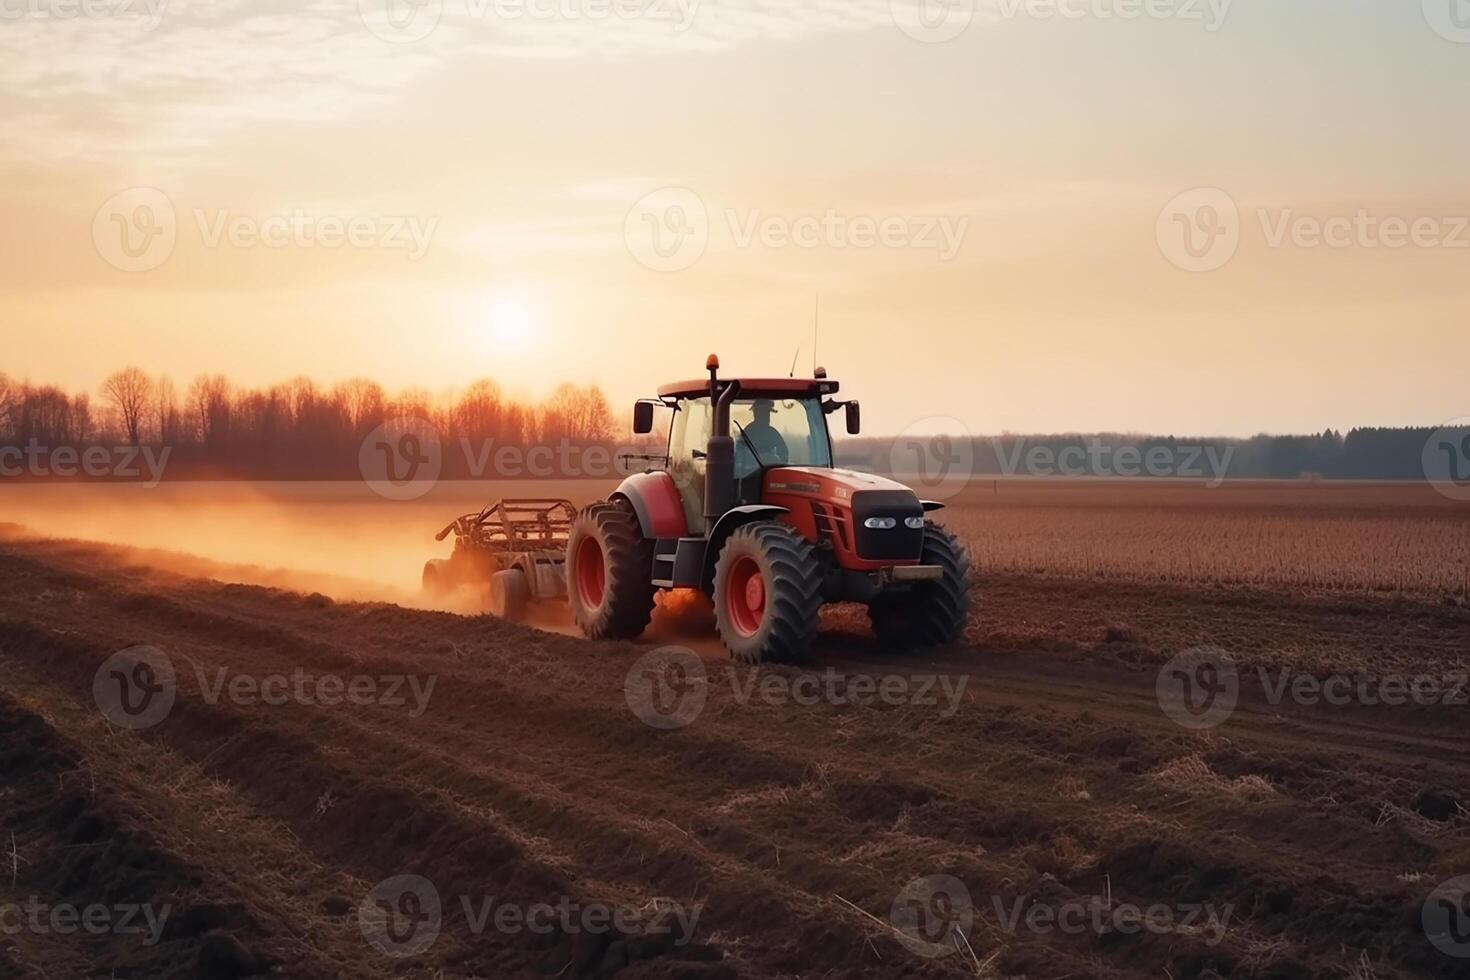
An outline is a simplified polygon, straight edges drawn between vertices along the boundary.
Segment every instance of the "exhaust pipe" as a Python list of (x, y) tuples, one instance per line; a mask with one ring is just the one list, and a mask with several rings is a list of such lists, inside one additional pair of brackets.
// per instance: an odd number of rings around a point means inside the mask
[(716, 524), (735, 504), (735, 450), (734, 441), (730, 434), (730, 407), (740, 388), (738, 381), (719, 382), (717, 375), (719, 364), (718, 356), (712, 354), (706, 362), (710, 377), (710, 396), (713, 409), (711, 435), (707, 445), (704, 516), (707, 536), (711, 534)]

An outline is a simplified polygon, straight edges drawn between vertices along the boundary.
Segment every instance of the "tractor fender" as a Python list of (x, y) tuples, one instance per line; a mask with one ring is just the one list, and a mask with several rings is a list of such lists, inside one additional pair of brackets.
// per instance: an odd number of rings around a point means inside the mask
[(689, 536), (683, 505), (673, 478), (666, 472), (648, 472), (628, 476), (611, 495), (612, 499), (625, 499), (631, 504), (638, 518), (644, 537), (651, 539), (683, 538)]
[(705, 593), (713, 593), (715, 567), (726, 539), (741, 526), (759, 521), (773, 520), (790, 512), (789, 508), (773, 505), (746, 505), (732, 508), (719, 519), (710, 533), (705, 553), (702, 583)]

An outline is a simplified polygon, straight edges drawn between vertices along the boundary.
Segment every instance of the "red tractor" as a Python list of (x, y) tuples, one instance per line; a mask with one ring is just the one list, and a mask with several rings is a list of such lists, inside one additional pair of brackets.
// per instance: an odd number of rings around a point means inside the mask
[(659, 590), (697, 589), (712, 597), (719, 636), (735, 658), (748, 663), (797, 660), (811, 648), (824, 602), (866, 603), (874, 630), (885, 645), (922, 646), (953, 642), (967, 622), (970, 564), (959, 539), (924, 515), (941, 507), (895, 481), (834, 467), (827, 415), (845, 408), (847, 432), (860, 432), (860, 405), (833, 399), (840, 387), (818, 367), (813, 378), (721, 379), (717, 356), (707, 361), (708, 379), (669, 384), (634, 406), (634, 431), (645, 435), (653, 430), (655, 406), (674, 410), (666, 457), (650, 457), (664, 466), (628, 477), (608, 499), (582, 509), (573, 523), (568, 540), (566, 567), (569, 602), (576, 622), (590, 638), (634, 638), (647, 628)]

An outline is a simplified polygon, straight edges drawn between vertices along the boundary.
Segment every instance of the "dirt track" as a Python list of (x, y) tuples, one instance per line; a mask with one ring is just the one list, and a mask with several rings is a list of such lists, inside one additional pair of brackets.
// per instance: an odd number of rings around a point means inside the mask
[[(193, 579), (149, 569), (126, 550), (12, 537), (0, 541), (0, 902), (167, 903), (173, 912), (156, 945), (130, 935), (0, 934), (0, 974), (52, 978), (277, 975), (292, 977), (1004, 977), (1470, 977), (1470, 961), (1440, 952), (1424, 935), (1420, 910), (1437, 883), (1470, 870), (1469, 706), (1311, 709), (1272, 705), (1248, 682), (1233, 717), (1213, 731), (1191, 732), (1166, 717), (1154, 693), (1158, 667), (1188, 645), (1218, 643), (1250, 666), (1454, 672), (1470, 661), (1470, 612), (1400, 601), (1119, 586), (1022, 577), (986, 582), (966, 646), (902, 660), (875, 650), (856, 615), (834, 612), (813, 665), (764, 671), (771, 684), (746, 697), (747, 676), (701, 645), (704, 707), (688, 726), (664, 731), (643, 723), (630, 706), (624, 683), (652, 645), (598, 644), (466, 617)], [(178, 671), (177, 701), (162, 723), (137, 733), (110, 726), (93, 699), (94, 676), (112, 653), (140, 643), (164, 650)], [(209, 691), (224, 676), (413, 677), (435, 685), (421, 714), (407, 686), (404, 705), (250, 704)], [(442, 932), (421, 954), (385, 956), (366, 941), (357, 909), (380, 882), (403, 874), (427, 878), (443, 903)], [(901, 942), (889, 914), (909, 882), (943, 874), (962, 881), (975, 908), (968, 949), (928, 958)], [(546, 904), (645, 910), (642, 923), (675, 923), (661, 899), (696, 917), (691, 943), (674, 931), (481, 929), (460, 898), (525, 908)], [(1008, 928), (1002, 909), (1085, 905), (1092, 899), (1118, 905), (1229, 908), (1223, 930), (1188, 921), (1144, 932)], [(938, 703), (854, 704), (856, 680), (907, 677)], [(787, 696), (798, 678), (836, 686), (812, 705)], [(678, 638), (679, 623), (663, 622), (659, 639)]]

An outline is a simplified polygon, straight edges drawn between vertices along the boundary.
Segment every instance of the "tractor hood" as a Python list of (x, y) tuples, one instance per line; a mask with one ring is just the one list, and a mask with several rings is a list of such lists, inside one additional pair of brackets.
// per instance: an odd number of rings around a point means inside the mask
[(856, 471), (815, 467), (776, 467), (766, 473), (764, 500), (789, 508), (795, 525), (804, 528), (810, 523), (812, 540), (824, 539), (823, 530), (835, 531), (838, 550), (851, 548), (852, 559), (842, 567), (872, 568), (884, 564), (913, 563), (919, 560), (925, 532), (923, 514), (936, 505), (923, 503), (910, 488), (890, 479)]
[(907, 494), (917, 503), (918, 499), (911, 489), (898, 482), (872, 474), (844, 469), (800, 466), (773, 467), (767, 472), (765, 487), (768, 492), (814, 497), (836, 503), (849, 503), (854, 493), (871, 491)]

